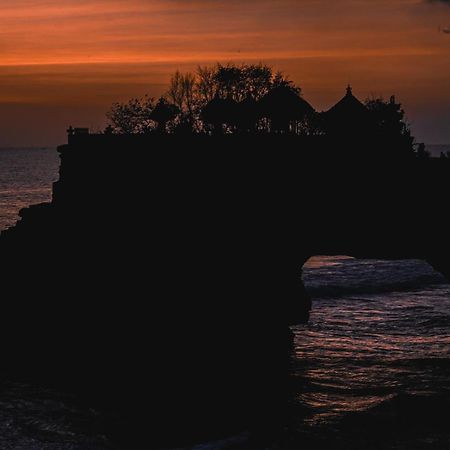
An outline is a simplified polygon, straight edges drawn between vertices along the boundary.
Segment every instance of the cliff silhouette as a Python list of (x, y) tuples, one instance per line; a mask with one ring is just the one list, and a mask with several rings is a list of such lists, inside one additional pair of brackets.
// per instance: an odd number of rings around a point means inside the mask
[(450, 273), (450, 245), (445, 207), (450, 184), (448, 160), (418, 159), (391, 162), (369, 157), (359, 144), (360, 157), (349, 160), (337, 155), (338, 141), (326, 138), (319, 140), (286, 135), (254, 136), (87, 135), (70, 135), (68, 144), (58, 148), (61, 156), (60, 178), (53, 187), (53, 202), (24, 209), (17, 225), (0, 236), (2, 286), (4, 294), (2, 334), (4, 371), (63, 385), (122, 412), (129, 420), (128, 437), (146, 429), (163, 444), (192, 442), (245, 429), (272, 430), (283, 421), (287, 391), (286, 377), (290, 344), (289, 325), (307, 321), (310, 303), (301, 279), (301, 268), (311, 255), (342, 254), (364, 258), (423, 258), (449, 277)]
[[(421, 258), (450, 278), (449, 218), (446, 209), (450, 184), (450, 159), (432, 159), (414, 151), (413, 141), (403, 122), (403, 113), (393, 97), (389, 102), (374, 100), (364, 105), (353, 96), (350, 86), (341, 102), (324, 114), (314, 115), (292, 86), (281, 83), (257, 100), (209, 92), (208, 105), (189, 118), (190, 106), (185, 97), (177, 108), (165, 101), (147, 107), (155, 126), (146, 130), (140, 102), (132, 105), (138, 116), (128, 116), (129, 106), (115, 105), (115, 119), (125, 118), (121, 131), (111, 126), (103, 134), (89, 134), (87, 130), (69, 130), (68, 143), (57, 148), (61, 156), (60, 178), (53, 186), (53, 202), (24, 209), (16, 226), (0, 234), (0, 265), (4, 300), (2, 304), (2, 369), (17, 376), (73, 389), (88, 400), (118, 412), (125, 422), (109, 431), (126, 447), (132, 436), (138, 449), (150, 432), (154, 446), (184, 445), (249, 429), (264, 442), (283, 429), (287, 408), (289, 355), (292, 343), (289, 325), (307, 322), (311, 304), (301, 279), (302, 266), (313, 255), (347, 255), (362, 258)], [(266, 117), (251, 115), (258, 101)], [(224, 86), (236, 95), (235, 85), (225, 76)], [(195, 129), (193, 120), (208, 123), (204, 130)], [(180, 118), (176, 130), (170, 127)]]

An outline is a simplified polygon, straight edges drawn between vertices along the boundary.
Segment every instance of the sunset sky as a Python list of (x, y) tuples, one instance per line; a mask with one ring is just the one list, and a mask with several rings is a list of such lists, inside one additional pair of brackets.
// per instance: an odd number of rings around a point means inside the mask
[(99, 129), (105, 126), (104, 115), (111, 103), (147, 93), (156, 96), (163, 93), (173, 70), (193, 70), (200, 64), (231, 61), (264, 62), (284, 71), (301, 87), (305, 98), (319, 110), (327, 109), (343, 96), (347, 84), (352, 83), (356, 95), (363, 99), (371, 95), (382, 95), (387, 98), (394, 93), (403, 104), (417, 140), (429, 143), (450, 143), (450, 32), (450, 1), (404, 0), (15, 0), (0, 0), (0, 146), (54, 145), (65, 142), (65, 131), (69, 124)]

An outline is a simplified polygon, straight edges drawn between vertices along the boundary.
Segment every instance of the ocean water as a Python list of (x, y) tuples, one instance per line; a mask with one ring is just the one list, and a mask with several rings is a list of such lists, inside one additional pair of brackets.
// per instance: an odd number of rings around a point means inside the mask
[(59, 160), (59, 156), (55, 149), (46, 149), (34, 148), (32, 149), (0, 149), (0, 231), (15, 224), (18, 219), (18, 214), (19, 210), (29, 205), (50, 201), (51, 197), (52, 182), (57, 180), (58, 176)]
[[(450, 428), (448, 424), (448, 411), (450, 407), (450, 284), (426, 263), (418, 260), (400, 261), (358, 260), (342, 256), (316, 256), (309, 261), (304, 270), (304, 281), (313, 299), (313, 308), (309, 324), (293, 327), (295, 338), (295, 351), (291, 366), (290, 407), (289, 421), (278, 441), (267, 445), (271, 450), (360, 449), (450, 449)], [(69, 395), (23, 383), (0, 379), (0, 449), (46, 450), (51, 449), (91, 449), (102, 450), (115, 448), (108, 438), (108, 418)], [(19, 208), (51, 199), (51, 183), (57, 178), (58, 158), (56, 151), (51, 149), (0, 150), (0, 230), (15, 223)], [(198, 445), (188, 450), (249, 449), (249, 434), (244, 433), (225, 440)]]
[(301, 418), (294, 426), (299, 435), (318, 448), (324, 448), (331, 437), (337, 448), (450, 449), (450, 429), (447, 422), (450, 403), (450, 284), (427, 264), (420, 260), (398, 261), (358, 260), (346, 257), (315, 257), (308, 262), (304, 272), (304, 281), (313, 298), (313, 307), (310, 323), (295, 328), (295, 359), (293, 365), (293, 376), (297, 381), (295, 389), (295, 404)]
[(441, 153), (448, 154), (450, 151), (450, 146), (448, 143), (447, 145), (443, 144), (427, 144), (426, 146), (426, 150), (430, 152), (431, 156), (436, 157), (440, 157)]

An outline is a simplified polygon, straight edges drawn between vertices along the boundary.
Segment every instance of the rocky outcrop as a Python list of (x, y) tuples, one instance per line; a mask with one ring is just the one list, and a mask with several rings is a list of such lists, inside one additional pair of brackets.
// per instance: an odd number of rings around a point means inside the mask
[(135, 431), (120, 427), (126, 434), (139, 436), (138, 430), (151, 430), (153, 442), (181, 444), (251, 428), (266, 430), (282, 422), (289, 346), (288, 325), (308, 320), (310, 302), (301, 281), (301, 266), (314, 254), (345, 254), (363, 257), (421, 257), (448, 274), (449, 247), (447, 234), (432, 232), (448, 223), (444, 210), (449, 167), (445, 162), (409, 162), (394, 166), (365, 156), (351, 164), (334, 154), (335, 147), (325, 140), (283, 136), (258, 137), (226, 136), (217, 137), (129, 136), (71, 136), (69, 144), (58, 148), (61, 155), (60, 179), (54, 186), (52, 203), (35, 206), (21, 212), (21, 222), (0, 236), (2, 290), (7, 300), (3, 304), (4, 367), (64, 383), (122, 411)]

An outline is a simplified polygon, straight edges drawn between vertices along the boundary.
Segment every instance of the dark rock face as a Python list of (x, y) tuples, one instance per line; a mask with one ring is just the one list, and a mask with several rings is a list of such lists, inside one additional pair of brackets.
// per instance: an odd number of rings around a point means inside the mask
[(171, 136), (76, 136), (59, 149), (61, 156), (60, 180), (54, 185), (53, 203), (34, 206), (21, 212), (22, 221), (0, 236), (2, 290), (6, 293), (3, 305), (4, 368), (68, 385), (124, 412), (133, 430), (125, 432), (139, 440), (139, 430), (151, 430), (153, 442), (181, 444), (252, 428), (261, 430), (282, 422), (290, 337), (287, 325), (307, 321), (310, 303), (301, 281), (301, 266), (314, 254), (340, 254), (381, 258), (421, 257), (448, 275), (450, 250), (448, 234), (434, 231), (447, 223), (444, 194), (449, 192), (449, 165), (444, 161), (411, 161), (400, 166), (363, 158), (351, 164), (336, 157), (329, 142), (283, 136), (248, 138), (236, 136), (178, 138)]

